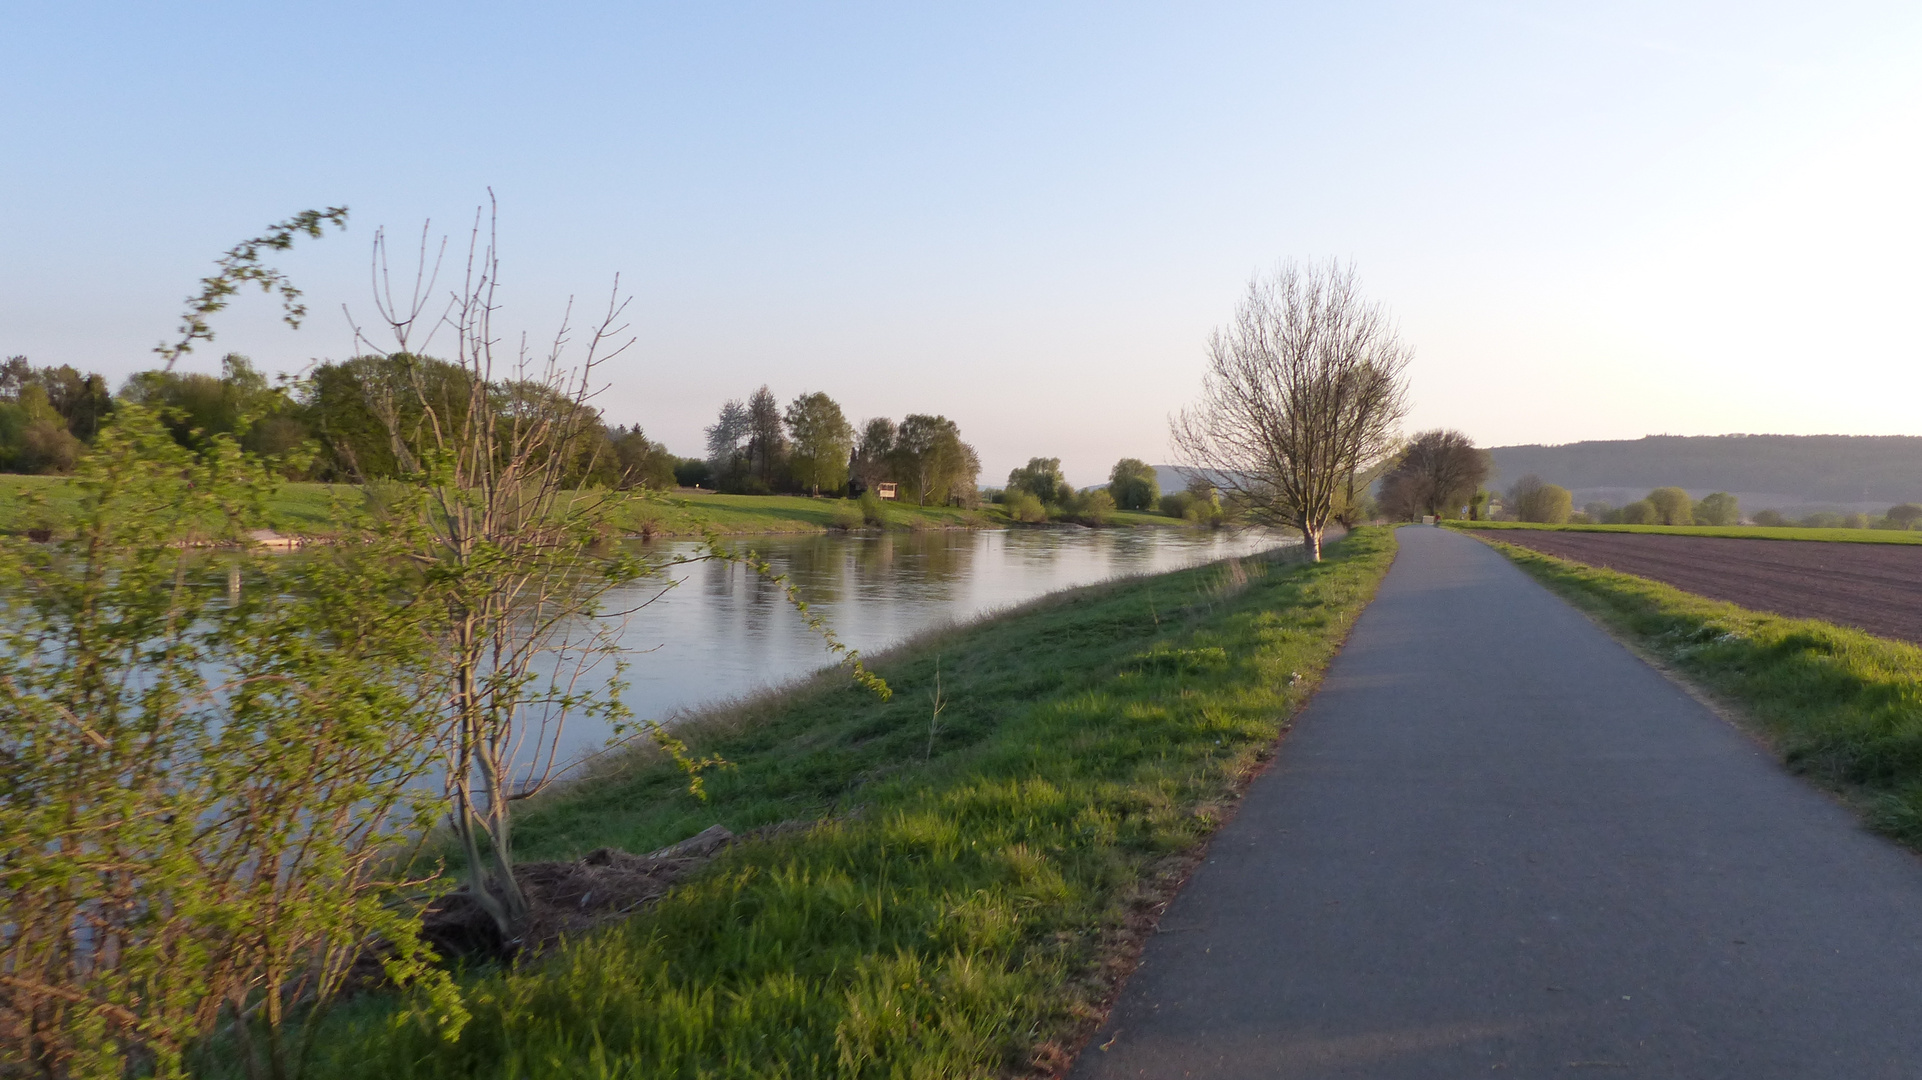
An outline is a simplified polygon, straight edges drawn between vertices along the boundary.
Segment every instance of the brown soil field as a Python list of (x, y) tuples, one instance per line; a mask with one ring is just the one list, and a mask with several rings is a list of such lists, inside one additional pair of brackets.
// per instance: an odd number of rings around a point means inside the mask
[(1655, 580), (1694, 594), (1734, 603), (1745, 608), (1851, 626), (1876, 635), (1922, 644), (1922, 546), (1793, 541), (1673, 535), (1504, 530), (1474, 533), (1483, 538), (1522, 546), (1561, 558)]

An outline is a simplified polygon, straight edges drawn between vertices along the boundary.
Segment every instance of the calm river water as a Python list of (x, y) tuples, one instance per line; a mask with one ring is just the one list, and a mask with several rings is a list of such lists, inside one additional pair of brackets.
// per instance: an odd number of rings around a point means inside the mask
[[(732, 546), (756, 551), (796, 582), (812, 610), (824, 616), (842, 640), (869, 655), (925, 630), (1016, 604), (1056, 590), (1122, 576), (1164, 571), (1295, 542), (1271, 533), (1220, 533), (1186, 529), (1135, 528), (940, 532), (736, 538)], [(630, 655), (627, 702), (637, 718), (669, 721), (678, 712), (775, 686), (822, 667), (832, 659), (777, 588), (739, 565), (708, 561), (671, 570), (677, 585), (628, 619), (622, 640)], [(570, 723), (560, 757), (573, 758), (604, 746), (608, 731)], [(633, 607), (661, 590), (644, 582), (607, 598), (610, 612)], [(697, 543), (653, 543), (646, 550), (657, 555), (699, 554)]]

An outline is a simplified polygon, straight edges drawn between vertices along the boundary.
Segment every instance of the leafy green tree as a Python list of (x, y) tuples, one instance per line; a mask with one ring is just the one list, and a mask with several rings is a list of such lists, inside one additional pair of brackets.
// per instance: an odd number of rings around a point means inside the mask
[(788, 447), (781, 410), (774, 396), (764, 384), (747, 401), (747, 452), (749, 467), (761, 491), (772, 491), (780, 483), (787, 461)]
[(1554, 484), (1542, 484), (1535, 487), (1517, 501), (1516, 509), (1519, 520), (1526, 522), (1566, 524), (1570, 516), (1572, 507), (1572, 496), (1566, 489)]
[(1906, 503), (1891, 507), (1886, 516), (1891, 526), (1897, 529), (1906, 530), (1914, 528), (1917, 522), (1922, 520), (1922, 505)]
[(1153, 510), (1160, 498), (1158, 476), (1152, 467), (1137, 459), (1125, 458), (1117, 462), (1110, 474), (1109, 491), (1116, 506), (1122, 510), (1140, 511)]
[(360, 542), (298, 560), (241, 550), (212, 560), (198, 543), (243, 544), (274, 478), (224, 433), (189, 451), (143, 406), (118, 409), (76, 477), (73, 531), (42, 545), (0, 538), (0, 842), (1, 1069), (54, 1077), (185, 1076), (185, 1051), (224, 1023), (248, 1072), (279, 1077), (297, 1073), (312, 1028), (372, 941), (383, 944), (389, 978), (428, 981), (443, 1018), (457, 1030), (461, 1007), (418, 938), (416, 883), (390, 856), (396, 844), (429, 825), (439, 801), (419, 782), (437, 762), (435, 685), (420, 664), (419, 608), (394, 603), (413, 571), (394, 549)]
[(677, 461), (672, 470), (675, 483), (687, 487), (697, 487), (708, 484), (711, 479), (711, 465), (703, 458), (682, 458)]
[(1716, 492), (1705, 497), (1693, 507), (1693, 519), (1700, 524), (1715, 526), (1732, 526), (1740, 523), (1741, 518), (1738, 500), (1733, 495), (1723, 492)]
[(1625, 505), (1617, 512), (1618, 523), (1631, 525), (1660, 523), (1660, 512), (1654, 504), (1645, 498)]
[(0, 401), (0, 469), (25, 473), (65, 473), (71, 471), (84, 451), (84, 445), (69, 432), (65, 421), (49, 402), (43, 387), (35, 381), (21, 389), (14, 401)]
[(850, 462), (851, 480), (864, 491), (872, 490), (876, 485), (894, 479), (895, 446), (897, 435), (897, 428), (889, 418), (877, 417), (864, 422)]
[(784, 419), (792, 442), (790, 466), (795, 479), (812, 494), (818, 496), (824, 487), (831, 492), (840, 488), (847, 482), (850, 458), (854, 446), (854, 432), (838, 404), (823, 392), (800, 395), (788, 406)]
[(610, 440), (621, 477), (620, 486), (625, 488), (638, 487), (665, 491), (678, 483), (677, 470), (683, 463), (668, 451), (664, 445), (650, 441), (639, 426), (619, 427), (610, 433)]
[(1765, 509), (1754, 513), (1753, 520), (1757, 526), (1770, 527), (1783, 527), (1790, 523), (1780, 511), (1773, 509)]
[(1059, 506), (1072, 500), (1073, 489), (1067, 483), (1062, 472), (1059, 458), (1038, 458), (1031, 458), (1025, 466), (1010, 471), (1006, 486), (1009, 491), (1019, 490), (1029, 493), (1044, 503)]
[(1011, 520), (1027, 523), (1041, 522), (1047, 520), (1047, 511), (1042, 502), (1030, 492), (1023, 490), (1009, 490), (1002, 493), (1001, 502)]
[(974, 449), (961, 441), (957, 424), (940, 415), (910, 414), (904, 418), (897, 432), (893, 456), (896, 474), (915, 492), (920, 505), (941, 504), (952, 500), (968, 504), (975, 498), (980, 462)]
[(1084, 523), (1095, 525), (1105, 525), (1110, 521), (1116, 508), (1115, 501), (1106, 489), (1094, 488), (1076, 494), (1072, 507), (1073, 514)]
[(1655, 510), (1655, 524), (1684, 526), (1693, 524), (1693, 503), (1686, 491), (1678, 487), (1663, 487), (1652, 491), (1644, 498)]
[(737, 486), (739, 481), (751, 471), (749, 455), (746, 448), (750, 437), (750, 416), (744, 403), (738, 400), (729, 400), (722, 405), (715, 423), (705, 429), (707, 456), (710, 477), (716, 490), (724, 490)]
[(91, 443), (104, 419), (111, 413), (114, 401), (106, 379), (97, 373), (84, 374), (70, 366), (33, 368), (25, 356), (13, 356), (0, 363), (0, 404), (18, 403), (23, 393), (31, 386), (40, 387), (47, 404), (58, 414), (66, 430), (83, 443)]

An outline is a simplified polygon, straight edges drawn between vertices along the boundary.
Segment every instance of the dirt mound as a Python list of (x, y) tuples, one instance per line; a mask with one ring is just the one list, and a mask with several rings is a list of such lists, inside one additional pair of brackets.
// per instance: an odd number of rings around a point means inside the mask
[[(717, 824), (687, 840), (642, 856), (611, 848), (598, 848), (578, 860), (528, 863), (515, 867), (515, 877), (530, 904), (530, 918), (521, 938), (503, 941), (490, 917), (465, 888), (438, 900), (423, 914), (422, 935), (444, 959), (464, 958), (508, 959), (541, 953), (561, 939), (630, 915), (661, 897), (676, 883), (709, 861), (720, 851), (744, 838)], [(750, 838), (791, 830), (792, 826), (776, 826), (751, 833)]]

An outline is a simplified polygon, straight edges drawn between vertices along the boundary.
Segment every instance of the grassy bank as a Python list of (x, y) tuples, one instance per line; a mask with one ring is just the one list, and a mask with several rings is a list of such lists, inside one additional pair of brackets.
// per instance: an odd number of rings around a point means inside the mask
[(1922, 851), (1922, 649), (1831, 624), (1751, 611), (1643, 579), (1562, 560), (1519, 547), (1490, 541), (1520, 567), (1624, 639), (1727, 704), (1738, 719), (1762, 737), (1791, 769), (1844, 796), (1864, 812), (1871, 824)]
[(1922, 531), (1909, 530), (1736, 526), (1602, 525), (1584, 524), (1559, 525), (1513, 522), (1475, 522), (1451, 520), (1443, 523), (1449, 527), (1464, 530), (1534, 530), (1660, 534), (1784, 540), (1804, 540), (1891, 544), (1922, 544)]
[(644, 852), (719, 822), (737, 831), (802, 818), (817, 827), (733, 849), (655, 908), (515, 970), (474, 972), (463, 981), (474, 1018), (456, 1044), (394, 1017), (392, 1001), (370, 998), (344, 1011), (321, 1039), (320, 1077), (968, 1077), (1048, 1071), (1091, 1028), (1132, 943), (1299, 706), (1394, 557), (1392, 530), (1362, 529), (1333, 547), (1324, 563), (1245, 561), (1072, 590), (873, 659), (895, 692), (885, 703), (830, 676), (696, 721), (684, 730), (699, 752), (724, 756), (734, 767), (710, 775), (708, 802), (694, 800), (672, 766), (639, 756), (530, 809), (518, 826), (523, 858), (571, 858), (603, 844)]
[[(865, 527), (857, 503), (844, 499), (677, 492), (656, 494), (615, 493), (611, 521), (623, 534), (697, 538), (711, 532), (727, 535), (818, 533), (851, 525)], [(0, 533), (21, 533), (33, 528), (58, 527), (70, 518), (79, 497), (71, 483), (62, 477), (0, 475)], [(360, 506), (361, 494), (352, 484), (286, 483), (268, 503), (266, 525), (288, 535), (325, 536), (337, 531), (337, 505)], [(907, 530), (1006, 527), (1012, 523), (998, 505), (985, 505), (977, 509), (890, 502), (883, 504), (884, 528)], [(1183, 527), (1187, 522), (1157, 514), (1118, 512), (1111, 518), (1111, 525)]]

